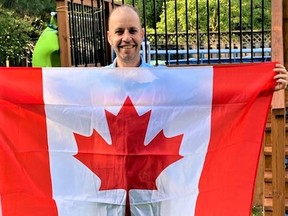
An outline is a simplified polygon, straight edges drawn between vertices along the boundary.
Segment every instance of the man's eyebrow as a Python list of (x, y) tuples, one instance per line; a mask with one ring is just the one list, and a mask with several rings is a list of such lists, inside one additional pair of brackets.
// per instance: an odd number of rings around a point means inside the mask
[(114, 31), (124, 30), (123, 29), (125, 28), (119, 27), (115, 28)]
[[(123, 31), (126, 29), (122, 27), (116, 27), (113, 31), (115, 32), (119, 31)], [(133, 31), (137, 31), (141, 30), (137, 27), (129, 27), (128, 30), (131, 31), (131, 30)]]
[(139, 30), (139, 28), (137, 27), (130, 27), (129, 30)]

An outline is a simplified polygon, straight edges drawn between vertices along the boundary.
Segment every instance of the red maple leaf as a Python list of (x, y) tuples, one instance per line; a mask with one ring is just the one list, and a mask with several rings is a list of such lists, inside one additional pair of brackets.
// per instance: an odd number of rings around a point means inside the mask
[(126, 216), (131, 215), (129, 201), (129, 191), (132, 189), (153, 190), (157, 190), (156, 179), (163, 170), (171, 164), (182, 158), (178, 152), (184, 134), (169, 138), (165, 137), (162, 129), (151, 142), (145, 146), (144, 141), (150, 117), (151, 111), (147, 112), (140, 117), (128, 96), (120, 111), (117, 116), (105, 110), (107, 120), (111, 136), (112, 143), (110, 146), (95, 129), (91, 136), (87, 137), (74, 133), (75, 138), (78, 146), (78, 153), (74, 156), (96, 174), (101, 180), (100, 190), (121, 189), (125, 189), (127, 193), (126, 204)]

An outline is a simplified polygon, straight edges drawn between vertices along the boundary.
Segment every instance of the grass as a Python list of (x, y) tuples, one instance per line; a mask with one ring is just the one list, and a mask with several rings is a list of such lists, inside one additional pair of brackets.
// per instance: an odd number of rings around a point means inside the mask
[(263, 207), (261, 206), (253, 206), (252, 209), (252, 216), (263, 216)]

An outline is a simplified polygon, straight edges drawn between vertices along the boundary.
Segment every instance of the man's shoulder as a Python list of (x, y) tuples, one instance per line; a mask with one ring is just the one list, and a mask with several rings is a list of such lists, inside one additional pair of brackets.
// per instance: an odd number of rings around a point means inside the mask
[(115, 65), (112, 64), (104, 66), (106, 68), (113, 68), (114, 66)]

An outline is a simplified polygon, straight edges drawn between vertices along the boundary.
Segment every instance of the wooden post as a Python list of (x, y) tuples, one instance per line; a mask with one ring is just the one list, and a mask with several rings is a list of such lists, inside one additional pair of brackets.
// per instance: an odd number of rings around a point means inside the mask
[[(283, 2), (283, 30), (284, 48), (284, 64), (287, 69), (288, 67), (288, 1), (286, 0), (284, 1)], [(287, 174), (287, 170), (286, 168), (285, 179), (285, 209), (287, 209), (287, 205), (288, 195), (287, 190), (288, 192), (288, 183)], [(288, 143), (286, 143), (285, 150), (285, 157), (288, 157), (288, 153), (287, 151), (288, 147)], [(286, 99), (288, 91), (286, 89), (285, 94)], [(285, 99), (285, 106), (286, 104), (287, 103)]]
[(283, 30), (284, 46), (284, 63), (287, 69), (288, 67), (288, 1), (286, 0), (283, 3)]
[[(264, 176), (265, 165), (264, 154), (264, 148), (266, 137), (266, 136), (264, 136), (263, 143), (261, 151), (261, 156), (259, 159), (257, 172), (257, 176), (256, 176), (254, 192), (253, 199), (253, 206), (259, 206), (263, 205), (263, 201), (264, 191), (263, 193), (264, 187), (264, 180), (263, 182)], [(266, 135), (267, 132), (265, 132), (265, 135)]]
[(68, 4), (67, 0), (56, 0), (57, 9), (56, 10), (57, 14), (58, 28), (59, 41), (60, 49), (60, 56), (61, 66), (64, 67), (69, 67), (72, 65), (71, 60), (70, 41), (69, 21), (68, 12)]
[[(272, 140), (272, 216), (280, 216), (285, 215), (285, 91), (281, 90), (274, 93), (272, 104), (271, 124)], [(271, 22), (272, 44), (272, 61), (276, 61), (283, 64), (284, 58), (283, 45), (283, 0), (271, 0), (272, 18)]]

